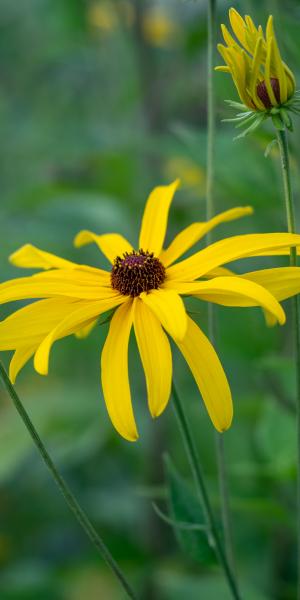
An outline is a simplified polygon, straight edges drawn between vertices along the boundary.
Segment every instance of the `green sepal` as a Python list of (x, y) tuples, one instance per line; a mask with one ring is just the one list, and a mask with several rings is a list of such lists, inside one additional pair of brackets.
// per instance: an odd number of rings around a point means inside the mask
[[(234, 140), (240, 139), (253, 132), (268, 118), (271, 118), (274, 126), (278, 130), (283, 131), (285, 128), (292, 132), (293, 130), (293, 124), (290, 113), (300, 115), (300, 90), (298, 90), (285, 104), (261, 111), (251, 110), (241, 103), (229, 100), (225, 100), (226, 103), (233, 108), (237, 109), (242, 112), (237, 113), (235, 117), (227, 119), (222, 119), (222, 122), (229, 122), (234, 123), (236, 128), (246, 128), (243, 132), (234, 138)], [(250, 126), (246, 127), (249, 123), (250, 123)]]
[(292, 106), (288, 108), (289, 112), (291, 112), (297, 115), (300, 115), (300, 106), (298, 109), (296, 106)]
[(249, 107), (247, 107), (243, 104), (235, 101), (229, 100), (225, 100), (226, 103), (233, 108), (244, 111), (249, 111)]
[(278, 114), (271, 114), (271, 116), (273, 124), (277, 130), (283, 131), (285, 128), (285, 126), (280, 115)]
[(286, 127), (289, 131), (293, 132), (293, 124), (291, 119), (287, 111), (283, 108), (281, 108), (280, 111), (280, 115), (283, 122)]
[(249, 123), (250, 123), (255, 119), (257, 118), (257, 115), (253, 112), (250, 116), (246, 118), (241, 122), (239, 122), (236, 126), (236, 128), (240, 128), (245, 126)]
[(276, 115), (280, 113), (280, 107), (272, 107), (270, 110), (270, 115), (273, 116), (271, 115)]
[(233, 122), (238, 123), (247, 119), (247, 116), (241, 117), (235, 116), (237, 117), (230, 118), (226, 118), (221, 120), (221, 122)]
[(238, 139), (240, 139), (248, 135), (256, 130), (268, 116), (264, 113), (258, 113), (258, 114), (253, 123), (247, 129), (237, 136), (233, 138), (234, 141)]

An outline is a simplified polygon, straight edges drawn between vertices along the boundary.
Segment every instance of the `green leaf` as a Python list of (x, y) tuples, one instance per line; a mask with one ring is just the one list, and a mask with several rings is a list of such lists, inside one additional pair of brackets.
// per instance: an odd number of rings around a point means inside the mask
[(165, 468), (168, 490), (168, 497), (169, 509), (172, 521), (188, 524), (201, 526), (205, 531), (176, 527), (177, 525), (172, 524), (177, 541), (183, 552), (192, 559), (198, 562), (215, 562), (214, 552), (209, 545), (206, 526), (202, 508), (197, 497), (193, 492), (190, 486), (178, 473), (175, 467), (169, 457), (165, 457)]
[(295, 475), (296, 465), (296, 427), (294, 415), (282, 410), (282, 408), (271, 395), (264, 403), (262, 413), (259, 422), (257, 423), (255, 435), (257, 446), (264, 461), (265, 466), (268, 466), (270, 475), (279, 480), (293, 479)]
[(153, 508), (157, 515), (165, 522), (170, 525), (174, 528), (182, 529), (192, 531), (206, 531), (207, 529), (206, 525), (197, 524), (193, 523), (178, 521), (176, 521), (167, 515), (159, 508), (157, 504), (153, 503), (152, 504)]

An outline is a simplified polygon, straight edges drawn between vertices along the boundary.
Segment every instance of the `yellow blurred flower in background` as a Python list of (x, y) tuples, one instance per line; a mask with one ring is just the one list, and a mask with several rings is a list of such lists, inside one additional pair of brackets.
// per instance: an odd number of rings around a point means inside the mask
[(181, 181), (184, 186), (192, 188), (204, 188), (205, 180), (205, 173), (203, 169), (195, 162), (193, 160), (183, 156), (174, 156), (167, 160), (165, 166), (164, 170), (166, 179), (174, 179), (178, 174)]
[(98, 2), (91, 4), (88, 8), (88, 19), (90, 24), (95, 27), (103, 31), (108, 32), (114, 31), (118, 26), (118, 20), (116, 12), (110, 3), (104, 2)]
[(151, 45), (161, 48), (171, 46), (178, 38), (180, 34), (180, 30), (177, 24), (170, 16), (167, 12), (158, 7), (147, 8), (145, 12), (143, 20), (143, 31), (145, 40)]
[[(153, 7), (148, 6), (143, 9), (141, 16), (141, 25), (144, 39), (150, 45), (159, 48), (164, 48), (172, 45), (179, 39), (180, 33), (180, 29), (177, 23), (173, 20), (168, 12), (157, 6)], [(133, 27), (136, 19), (137, 18), (134, 5), (127, 0), (120, 1), (116, 7), (112, 2), (105, 0), (95, 2), (88, 7), (88, 20), (91, 26), (106, 33), (111, 33), (117, 30), (120, 26), (124, 25), (129, 28)]]

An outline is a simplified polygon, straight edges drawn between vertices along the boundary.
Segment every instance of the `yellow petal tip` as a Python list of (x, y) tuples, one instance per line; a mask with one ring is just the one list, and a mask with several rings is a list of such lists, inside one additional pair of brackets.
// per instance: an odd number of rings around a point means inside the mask
[(165, 406), (161, 407), (156, 408), (158, 409), (149, 408), (151, 417), (153, 420), (158, 418), (162, 413), (165, 409)]
[(84, 243), (85, 231), (81, 231), (77, 233), (73, 241), (73, 243), (76, 248), (80, 248)]
[(16, 376), (11, 374), (9, 371), (9, 378), (12, 385), (15, 385), (16, 380)]
[(254, 209), (253, 207), (249, 205), (250, 206), (246, 206), (245, 209), (245, 214), (253, 215), (252, 214), (254, 213)]
[(229, 425), (224, 426), (218, 430), (220, 434), (224, 433), (231, 427), (232, 421), (231, 421)]
[(19, 266), (19, 258), (21, 252), (22, 254), (25, 249), (25, 251), (30, 248), (31, 248), (31, 245), (29, 244), (25, 244), (20, 248), (15, 251), (11, 254), (9, 255), (8, 260), (9, 262), (15, 266)]
[(214, 423), (215, 428), (220, 432), (218, 433), (223, 433), (229, 429), (231, 427), (233, 418), (233, 412), (228, 419), (224, 422), (221, 424), (220, 422), (217, 427), (216, 423)]
[(281, 316), (279, 320), (279, 324), (281, 325), (285, 325), (286, 321), (286, 316), (284, 311), (282, 309), (283, 314)]
[(139, 438), (139, 436), (137, 432), (133, 433), (128, 433), (130, 434), (121, 433), (122, 437), (128, 441), (132, 442), (136, 442)]
[(48, 374), (48, 369), (46, 370), (41, 368), (37, 368), (35, 365), (35, 370), (39, 375), (43, 376), (47, 376)]
[(34, 361), (33, 362), (35, 371), (40, 375), (45, 376), (47, 376), (49, 371), (48, 365), (46, 364), (42, 364), (37, 355), (37, 353), (34, 357)]
[(178, 178), (174, 180), (170, 185), (174, 186), (175, 190), (177, 190), (181, 183), (181, 180)]

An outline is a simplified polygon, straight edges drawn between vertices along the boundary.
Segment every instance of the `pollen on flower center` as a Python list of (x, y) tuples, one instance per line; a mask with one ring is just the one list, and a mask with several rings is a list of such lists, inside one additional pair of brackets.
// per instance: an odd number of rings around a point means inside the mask
[[(263, 103), (264, 105), (267, 109), (272, 108), (273, 105), (270, 99), (267, 89), (266, 84), (264, 79), (263, 81), (259, 82), (256, 89), (257, 89), (257, 94), (260, 99)], [(273, 92), (278, 103), (280, 103), (280, 86), (279, 82), (277, 78), (271, 78), (270, 81)]]
[(158, 289), (165, 279), (165, 269), (159, 259), (155, 257), (153, 253), (146, 252), (141, 249), (138, 252), (134, 251), (130, 253), (124, 253), (123, 257), (117, 256), (114, 262), (111, 273), (111, 284), (113, 289), (118, 290), (121, 294), (135, 297), (144, 292), (148, 292), (153, 289)]

